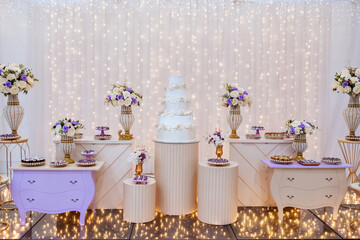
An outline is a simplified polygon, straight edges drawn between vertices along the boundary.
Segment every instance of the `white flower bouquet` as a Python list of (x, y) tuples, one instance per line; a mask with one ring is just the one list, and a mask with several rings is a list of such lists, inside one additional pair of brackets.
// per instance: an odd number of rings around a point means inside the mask
[(233, 87), (231, 85), (227, 84), (225, 84), (226, 93), (222, 95), (222, 105), (225, 107), (234, 106), (234, 107), (238, 105), (243, 106), (251, 106), (252, 102), (252, 101), (251, 97), (248, 96), (248, 92), (241, 88)]
[(128, 107), (132, 105), (135, 105), (140, 106), (142, 102), (142, 95), (138, 93), (137, 93), (131, 88), (126, 85), (114, 84), (113, 84), (111, 89), (108, 93), (108, 95), (105, 100), (105, 103), (110, 104), (114, 106), (124, 106)]
[(336, 73), (332, 88), (334, 92), (335, 91), (339, 93), (345, 93), (349, 95), (354, 97), (358, 95), (360, 92), (360, 68), (354, 67), (347, 67), (340, 73)]
[(0, 64), (0, 93), (2, 93), (6, 96), (12, 94), (17, 94), (22, 91), (27, 94), (30, 89), (34, 87), (35, 81), (38, 81), (31, 72), (30, 68), (26, 68), (21, 64), (17, 64), (11, 63), (13, 64), (4, 65)]
[(142, 163), (147, 159), (150, 159), (150, 152), (147, 150), (143, 148), (136, 148), (134, 152), (132, 154), (131, 152), (130, 158), (133, 162), (136, 165)]
[(314, 130), (318, 128), (318, 127), (304, 120), (303, 121), (293, 120), (295, 119), (290, 119), (286, 124), (286, 128), (287, 128), (286, 132), (291, 135), (312, 134)]
[(84, 128), (84, 125), (79, 122), (79, 120), (75, 121), (70, 119), (65, 118), (63, 119), (58, 121), (51, 127), (51, 131), (53, 131), (54, 135), (65, 135), (70, 137), (74, 137), (75, 134), (78, 133), (79, 130)]

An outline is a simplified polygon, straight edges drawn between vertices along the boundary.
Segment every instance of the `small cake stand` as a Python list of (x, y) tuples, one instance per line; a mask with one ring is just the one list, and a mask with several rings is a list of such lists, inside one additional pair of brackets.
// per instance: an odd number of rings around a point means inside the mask
[(95, 140), (107, 140), (111, 139), (111, 135), (109, 134), (105, 134), (104, 132), (109, 130), (109, 127), (105, 126), (99, 126), (95, 128), (97, 129), (96, 130), (100, 131), (102, 132), (98, 135), (95, 135)]
[(80, 154), (82, 155), (86, 158), (78, 161), (77, 160), (77, 164), (80, 166), (91, 166), (96, 164), (96, 160), (93, 159), (93, 158), (96, 154), (97, 153), (93, 150), (85, 150)]
[(256, 130), (256, 135), (260, 135), (260, 131), (265, 130), (264, 127), (260, 126), (252, 126), (251, 128), (252, 130)]
[(225, 166), (230, 164), (230, 163), (227, 159), (219, 158), (220, 159), (216, 158), (211, 158), (213, 159), (208, 159), (207, 161), (209, 165), (218, 166)]
[(134, 184), (147, 184), (149, 179), (147, 176), (146, 176), (140, 175), (142, 176), (135, 176), (132, 180)]

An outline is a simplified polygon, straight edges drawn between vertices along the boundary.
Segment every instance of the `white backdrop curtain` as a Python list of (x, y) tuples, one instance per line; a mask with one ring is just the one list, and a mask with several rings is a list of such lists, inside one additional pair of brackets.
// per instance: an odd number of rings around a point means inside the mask
[[(20, 129), (21, 134), (29, 137), (33, 154), (43, 155), (50, 159), (54, 156), (55, 149), (49, 129), (52, 123), (66, 116), (82, 120), (86, 126), (85, 134), (91, 136), (95, 134), (95, 125), (109, 125), (115, 138), (119, 127), (119, 109), (104, 105), (104, 100), (111, 83), (126, 82), (144, 95), (144, 104), (134, 110), (136, 120), (132, 130), (136, 140), (136, 145), (152, 146), (156, 133), (157, 114), (162, 108), (160, 101), (164, 96), (169, 76), (175, 74), (184, 76), (192, 103), (199, 141), (217, 126), (225, 131), (229, 130), (226, 120), (228, 109), (221, 107), (220, 96), (223, 91), (223, 84), (228, 82), (248, 90), (253, 99), (253, 107), (242, 109), (243, 122), (239, 130), (240, 135), (250, 132), (251, 125), (263, 125), (267, 131), (284, 131), (285, 121), (290, 118), (305, 119), (319, 126), (320, 130), (308, 138), (310, 143), (306, 156), (310, 158), (318, 158), (325, 155), (342, 156), (336, 139), (347, 135), (347, 128), (341, 114), (349, 97), (331, 92), (333, 75), (348, 64), (360, 66), (360, 1), (285, 1), (181, 0), (78, 0), (22, 0), (0, 0), (0, 63), (16, 62), (29, 66), (40, 80), (36, 87), (26, 96), (21, 96), (20, 100), (25, 109), (25, 117)], [(202, 141), (200, 158), (208, 157), (215, 150)], [(1, 116), (1, 132), (7, 132), (6, 120)], [(7, 99), (0, 97), (1, 106), (5, 105)], [(146, 167), (149, 172), (152, 168), (150, 162)]]

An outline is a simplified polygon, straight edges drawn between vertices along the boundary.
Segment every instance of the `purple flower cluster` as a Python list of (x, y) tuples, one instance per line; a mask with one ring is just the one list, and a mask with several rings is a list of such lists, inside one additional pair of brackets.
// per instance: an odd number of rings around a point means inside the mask
[(130, 88), (126, 88), (126, 91), (130, 92), (131, 93), (132, 93), (132, 89)]
[(60, 123), (58, 122), (56, 122), (55, 125), (56, 126), (60, 125)]
[(236, 91), (239, 89), (237, 87), (232, 87), (234, 88), (231, 90)]
[(0, 68), (0, 74), (4, 73), (3, 72), (2, 68), (1, 70)]
[(72, 121), (72, 123), (74, 126), (78, 125), (78, 122), (74, 121)]
[(69, 127), (66, 125), (64, 125), (62, 129), (65, 133), (66, 132), (69, 130)]
[(242, 101), (244, 100), (244, 95), (239, 95), (238, 98), (241, 102)]
[(346, 87), (350, 84), (346, 81), (344, 81), (342, 84), (343, 87)]
[(229, 104), (229, 106), (232, 102), (233, 101), (229, 98), (228, 100), (227, 98), (227, 104)]
[(108, 99), (110, 102), (111, 99), (111, 95), (108, 95)]
[(303, 124), (299, 124), (301, 125), (297, 126), (303, 129), (305, 129), (305, 125)]
[(27, 76), (26, 75), (22, 75), (21, 78), (22, 81), (27, 81)]
[(140, 160), (143, 161), (146, 159), (146, 154), (143, 152), (142, 152), (139, 157)]
[(124, 99), (123, 95), (119, 94), (121, 95), (117, 95), (116, 98), (118, 100)]
[(136, 104), (137, 102), (136, 98), (133, 98), (132, 101), (133, 104)]
[(294, 134), (295, 133), (295, 129), (296, 128), (292, 127), (290, 129), (291, 134)]
[(12, 83), (9, 81), (8, 80), (5, 84), (6, 87), (11, 88), (12, 87)]
[(248, 92), (246, 91), (243, 92), (244, 95), (248, 95)]

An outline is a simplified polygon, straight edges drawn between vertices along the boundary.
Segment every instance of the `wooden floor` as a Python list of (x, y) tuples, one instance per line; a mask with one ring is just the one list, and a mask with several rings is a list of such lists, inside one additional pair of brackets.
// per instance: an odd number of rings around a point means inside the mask
[(338, 221), (332, 221), (332, 208), (309, 210), (301, 210), (293, 208), (286, 208), (284, 214), (284, 220), (281, 224), (278, 220), (276, 208), (254, 207), (239, 207), (238, 212), (238, 219), (233, 225), (217, 226), (204, 224), (197, 220), (196, 213), (184, 216), (164, 216), (158, 213), (154, 221), (144, 224), (132, 224), (123, 220), (121, 210), (104, 210), (88, 211), (86, 218), (86, 226), (80, 227), (79, 223), (79, 213), (75, 212), (53, 215), (32, 212), (27, 214), (27, 224), (21, 228), (19, 215), (17, 211), (4, 211), (0, 213), (0, 220), (10, 222), (10, 227), (0, 234), (0, 238), (31, 239), (45, 238), (50, 239), (72, 238), (77, 239), (103, 239), (107, 238), (126, 239), (249, 239), (253, 238), (264, 239), (280, 239), (284, 238), (291, 239), (299, 238), (304, 239), (329, 239), (360, 238), (360, 223), (355, 222), (350, 228), (350, 223), (360, 215), (359, 200), (353, 192), (349, 191), (344, 200), (345, 205), (340, 208)]

